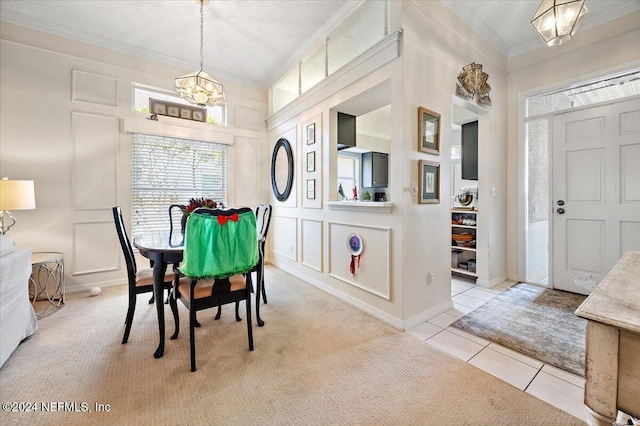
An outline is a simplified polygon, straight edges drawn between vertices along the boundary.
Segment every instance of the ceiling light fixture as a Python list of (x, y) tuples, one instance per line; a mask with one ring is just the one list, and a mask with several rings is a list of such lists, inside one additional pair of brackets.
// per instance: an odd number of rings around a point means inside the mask
[(531, 22), (536, 30), (548, 46), (557, 46), (572, 38), (585, 16), (588, 10), (585, 4), (585, 0), (543, 0), (536, 12)]
[(225, 102), (225, 97), (222, 84), (203, 71), (203, 10), (204, 0), (200, 0), (200, 70), (175, 79), (175, 88), (178, 94), (190, 103), (199, 105), (203, 107), (208, 106), (213, 106)]

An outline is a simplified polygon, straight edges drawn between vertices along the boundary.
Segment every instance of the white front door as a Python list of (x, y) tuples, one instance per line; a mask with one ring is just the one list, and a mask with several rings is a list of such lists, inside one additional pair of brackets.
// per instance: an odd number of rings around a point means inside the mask
[(591, 274), (597, 285), (627, 250), (640, 250), (640, 98), (555, 115), (553, 119), (552, 169), (553, 249), (552, 286), (557, 289), (586, 294), (590, 291), (572, 282), (574, 278)]

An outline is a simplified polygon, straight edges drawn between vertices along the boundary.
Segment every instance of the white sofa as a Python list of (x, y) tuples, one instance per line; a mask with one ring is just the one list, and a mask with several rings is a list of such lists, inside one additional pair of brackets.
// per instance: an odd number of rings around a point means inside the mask
[(4, 364), (22, 340), (34, 334), (37, 329), (37, 318), (29, 299), (29, 285), (28, 281), (32, 270), (31, 261), (32, 248), (27, 248), (15, 251), (14, 243), (8, 235), (0, 235), (0, 367)]

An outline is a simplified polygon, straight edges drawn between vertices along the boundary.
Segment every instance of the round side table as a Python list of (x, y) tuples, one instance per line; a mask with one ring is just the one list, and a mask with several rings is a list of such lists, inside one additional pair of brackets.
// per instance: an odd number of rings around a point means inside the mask
[[(29, 279), (29, 290), (30, 298), (36, 312), (37, 317), (41, 318), (51, 313), (64, 306), (65, 291), (64, 274), (64, 259), (62, 253), (54, 252), (34, 252), (31, 257), (32, 269), (32, 273)], [(36, 304), (37, 301), (46, 301), (49, 302), (45, 304)], [(39, 309), (42, 305), (46, 308)]]

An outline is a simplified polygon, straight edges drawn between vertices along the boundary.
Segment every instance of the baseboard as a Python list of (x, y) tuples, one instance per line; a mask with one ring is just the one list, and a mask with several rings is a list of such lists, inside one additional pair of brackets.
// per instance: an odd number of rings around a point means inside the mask
[(387, 313), (369, 305), (353, 297), (343, 293), (328, 285), (316, 279), (312, 278), (273, 259), (269, 263), (274, 266), (303, 281), (323, 291), (376, 318), (399, 330), (403, 330), (404, 325), (402, 320), (392, 316)]
[(426, 310), (404, 321), (404, 329), (405, 331), (410, 329), (425, 322), (434, 317), (453, 308), (453, 303), (451, 299)]
[(118, 286), (123, 285), (127, 285), (128, 281), (125, 277), (125, 279), (120, 279), (89, 283), (91, 284), (87, 284), (73, 285), (75, 286), (65, 288), (65, 293), (71, 294), (84, 292), (88, 292), (91, 288), (96, 287), (106, 288)]
[(477, 279), (476, 284), (477, 285), (481, 287), (490, 288), (491, 288), (507, 280), (507, 278), (506, 274), (490, 280)]

